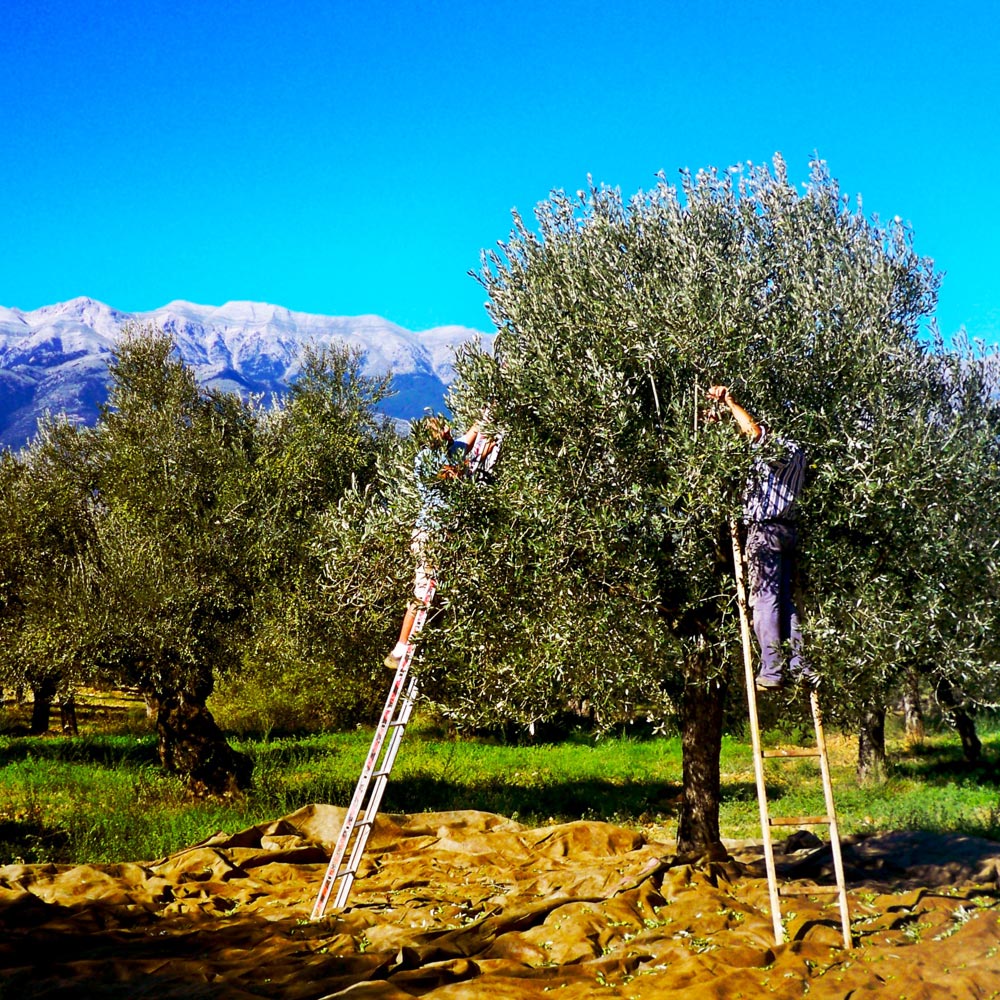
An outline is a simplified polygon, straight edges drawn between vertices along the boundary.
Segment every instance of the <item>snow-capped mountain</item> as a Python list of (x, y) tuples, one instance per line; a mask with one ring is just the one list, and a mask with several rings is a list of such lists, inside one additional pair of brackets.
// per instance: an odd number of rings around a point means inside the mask
[(337, 317), (306, 314), (263, 303), (231, 302), (217, 308), (177, 300), (151, 312), (125, 313), (88, 298), (80, 298), (30, 311), (0, 307), (0, 445), (19, 449), (34, 434), (38, 417), (47, 411), (91, 424), (107, 394), (107, 363), (122, 329), (127, 323), (151, 324), (173, 335), (181, 355), (203, 385), (243, 393), (282, 393), (296, 377), (301, 350), (308, 343), (321, 347), (336, 343), (356, 346), (363, 351), (365, 375), (393, 373), (396, 395), (382, 406), (387, 415), (405, 420), (419, 415), (424, 407), (442, 409), (445, 390), (454, 376), (454, 350), (461, 344), (477, 338), (488, 348), (493, 335), (458, 326), (440, 327), (418, 333), (409, 331), (377, 316)]

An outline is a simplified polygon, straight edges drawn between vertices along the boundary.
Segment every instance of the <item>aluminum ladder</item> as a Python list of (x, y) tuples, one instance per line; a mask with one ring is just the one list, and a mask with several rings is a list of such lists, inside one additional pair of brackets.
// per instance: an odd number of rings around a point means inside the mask
[(436, 588), (435, 580), (429, 580), (422, 605), (417, 611), (408, 643), (396, 671), (364, 765), (313, 908), (310, 919), (317, 920), (324, 916), (335, 884), (337, 888), (333, 906), (342, 909), (346, 904), (381, 802), (417, 693), (416, 677), (409, 672), (416, 647), (415, 639), (425, 624)]
[[(744, 565), (737, 526), (734, 520), (731, 526), (738, 603), (740, 614), (753, 759), (772, 920), (776, 943), (780, 945), (785, 939), (780, 907), (780, 896), (837, 894), (843, 943), (847, 950), (853, 946), (845, 880), (828, 758), (817, 691), (810, 688), (809, 698), (816, 739), (816, 747), (779, 750), (763, 750), (761, 746), (750, 625), (744, 576)], [(771, 831), (774, 827), (828, 825), (836, 885), (817, 885), (806, 887), (778, 886)], [(795, 760), (812, 757), (819, 760), (826, 812), (823, 816), (770, 817), (763, 760)]]

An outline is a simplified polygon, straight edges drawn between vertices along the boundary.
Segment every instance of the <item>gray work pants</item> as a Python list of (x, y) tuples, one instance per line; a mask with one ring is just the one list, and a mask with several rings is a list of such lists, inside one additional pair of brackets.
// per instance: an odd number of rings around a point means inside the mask
[[(792, 591), (795, 574), (797, 530), (793, 522), (776, 520), (748, 524), (746, 550), (750, 581), (750, 599), (754, 630), (761, 649), (760, 678), (771, 681), (781, 681), (811, 675), (802, 658), (802, 637)], [(787, 651), (789, 676), (782, 676)]]

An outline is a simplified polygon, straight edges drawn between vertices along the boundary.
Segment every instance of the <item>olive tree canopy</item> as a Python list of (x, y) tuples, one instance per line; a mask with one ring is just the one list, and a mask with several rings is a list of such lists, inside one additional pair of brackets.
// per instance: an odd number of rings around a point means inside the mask
[(800, 193), (777, 157), (772, 166), (684, 176), (679, 190), (663, 181), (627, 201), (607, 187), (553, 196), (536, 210), (537, 231), (516, 216), (510, 238), (484, 257), (480, 279), (497, 329), (494, 355), (472, 348), (460, 358), (452, 405), (467, 421), (481, 417), (505, 433), (499, 474), (491, 484), (460, 483), (452, 492), (448, 529), (437, 541), (446, 627), (428, 636), (424, 669), (436, 697), (465, 725), (539, 722), (572, 704), (589, 704), (605, 726), (645, 713), (679, 718), (685, 750), (685, 796), (679, 831), (680, 849), (701, 849), (718, 841), (719, 752), (725, 695), (740, 659), (728, 524), (737, 517), (751, 456), (730, 422), (703, 421), (704, 390), (725, 383), (752, 413), (805, 448), (810, 464), (801, 506), (806, 616), (812, 660), (824, 680), (826, 702), (846, 718), (883, 693), (899, 669), (913, 665), (977, 678), (982, 692), (997, 686), (990, 632), (996, 515), (984, 502), (996, 482), (996, 414), (983, 362), (972, 350), (948, 349), (927, 335), (939, 280), (902, 221), (867, 218), (818, 161)]

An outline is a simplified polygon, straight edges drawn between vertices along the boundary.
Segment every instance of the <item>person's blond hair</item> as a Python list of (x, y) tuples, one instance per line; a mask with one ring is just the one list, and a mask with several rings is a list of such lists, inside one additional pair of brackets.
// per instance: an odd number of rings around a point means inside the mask
[(450, 426), (443, 416), (433, 415), (421, 419), (416, 428), (417, 439), (422, 447), (439, 448), (445, 446), (449, 441), (451, 434)]

